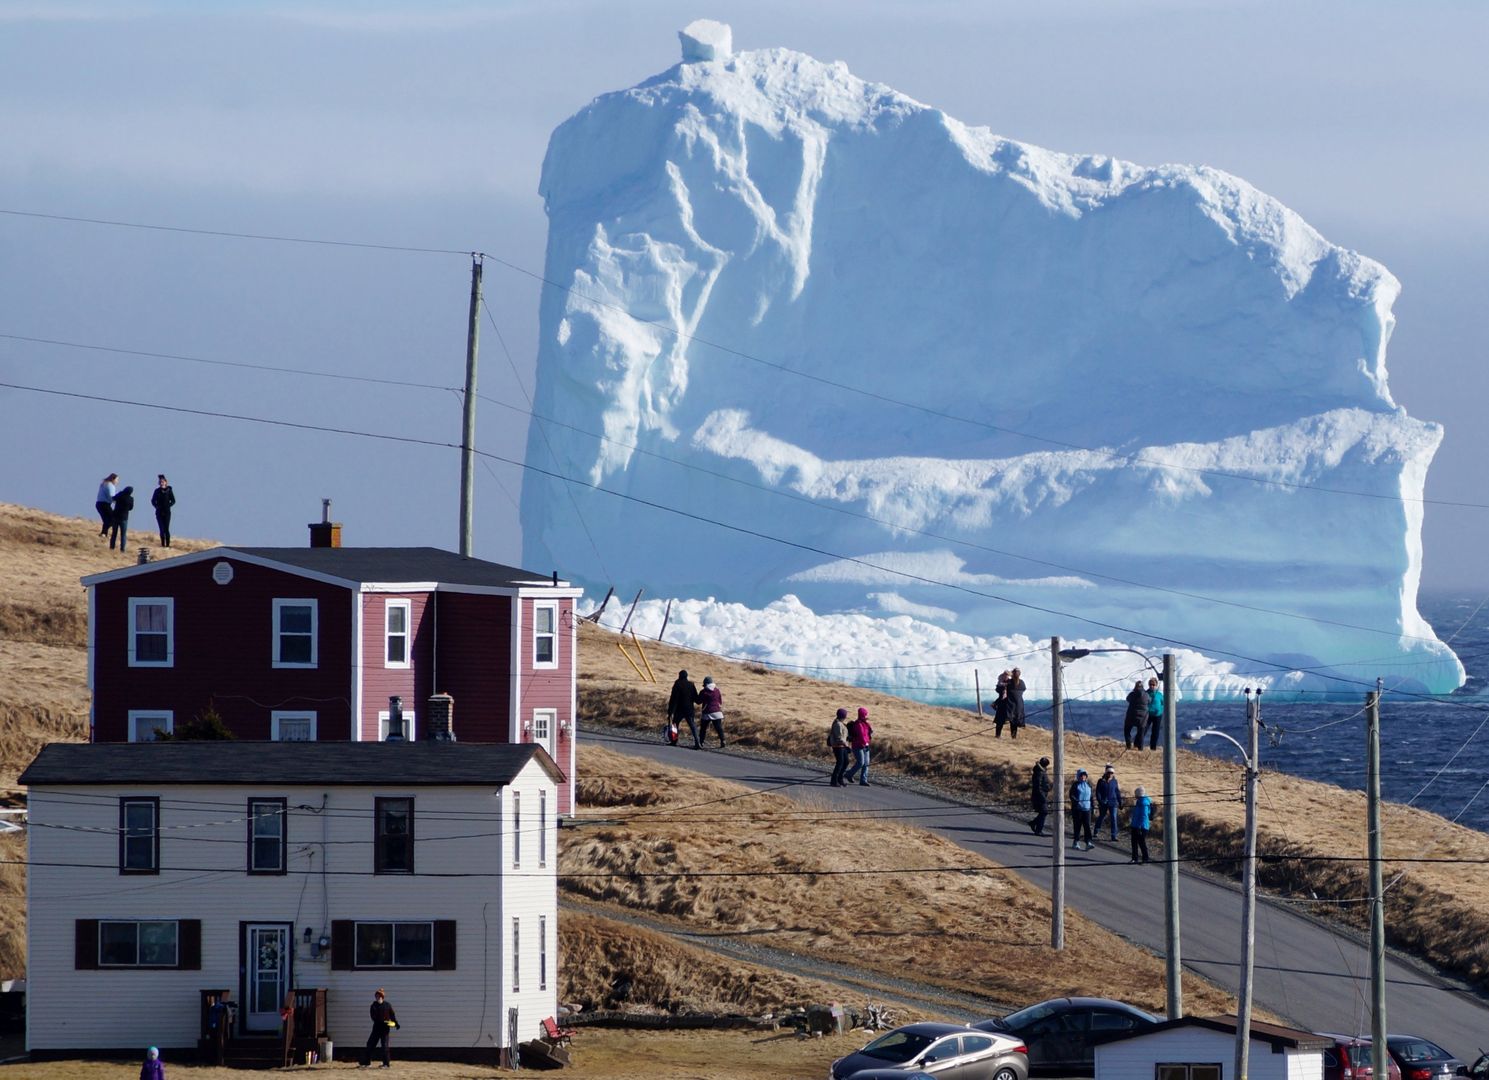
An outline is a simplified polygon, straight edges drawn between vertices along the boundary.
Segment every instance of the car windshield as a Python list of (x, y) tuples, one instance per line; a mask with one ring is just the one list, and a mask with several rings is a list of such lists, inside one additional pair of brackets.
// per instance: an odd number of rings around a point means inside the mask
[(1409, 1062), (1425, 1061), (1437, 1058), (1447, 1058), (1451, 1056), (1439, 1047), (1425, 1040), (1408, 1040), (1391, 1046), (1402, 1060)]
[(1368, 1043), (1358, 1043), (1349, 1045), (1348, 1056), (1354, 1068), (1371, 1068), (1373, 1063), (1372, 1045)]
[(1046, 1004), (1037, 1004), (1010, 1014), (1002, 1019), (1002, 1025), (1009, 1030), (1017, 1030), (1043, 1018), (1054, 1014), (1056, 1010), (1053, 1006)]
[(931, 1039), (923, 1035), (902, 1031), (892, 1031), (864, 1047), (860, 1053), (880, 1060), (897, 1063), (908, 1061), (915, 1057), (931, 1043)]

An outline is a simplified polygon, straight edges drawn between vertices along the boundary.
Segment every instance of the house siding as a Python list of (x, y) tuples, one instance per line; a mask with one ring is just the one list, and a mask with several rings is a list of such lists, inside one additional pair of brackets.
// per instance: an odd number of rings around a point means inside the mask
[[(328, 1028), (345, 1054), (366, 1040), (371, 989), (384, 985), (403, 1025), (395, 1043), (404, 1049), (505, 1046), (507, 1007), (519, 1008), (519, 1041), (534, 1038), (557, 1005), (556, 829), (549, 834), (547, 867), (536, 866), (535, 813), (523, 846), (533, 854), (516, 873), (509, 868), (510, 791), (522, 790), (524, 816), (544, 789), (555, 799), (554, 782), (536, 759), (494, 795), (489, 785), (399, 789), (396, 780), (356, 787), (277, 787), (270, 783), (221, 786), (173, 785), (154, 788), (33, 787), (30, 792), (28, 920), (28, 1049), (42, 1052), (137, 1045), (142, 1038), (171, 1050), (195, 1047), (201, 988), (240, 987), (240, 923), (291, 922), (296, 986), (328, 988)], [(313, 961), (302, 931), (331, 935), (330, 921), (456, 920), (456, 967), (452, 970), (332, 970), (328, 953)], [(74, 970), (75, 920), (98, 919), (200, 919), (201, 970)], [(122, 888), (117, 869), (117, 796), (148, 795), (161, 798), (160, 874), (149, 889)], [(247, 875), (244, 811), (249, 796), (287, 799), (289, 873), (281, 876)], [(373, 875), (373, 799), (399, 796), (415, 798), (415, 875)], [(523, 919), (523, 969), (534, 977), (517, 995), (510, 990), (509, 928), (512, 916)], [(548, 922), (550, 978), (546, 991), (537, 988), (537, 932), (540, 916)], [(471, 818), (490, 820), (474, 831)]]
[[(1231, 1034), (1197, 1027), (1182, 1027), (1097, 1046), (1095, 1052), (1095, 1080), (1156, 1080), (1156, 1063), (1218, 1063), (1221, 1067), (1221, 1080), (1233, 1080), (1235, 1040)], [(1322, 1056), (1320, 1052), (1288, 1050), (1274, 1054), (1270, 1044), (1252, 1039), (1249, 1059), (1249, 1080), (1322, 1080)]]
[[(415, 714), (416, 736), (423, 738), (423, 704), (434, 691), (435, 627), (432, 612), (436, 603), (430, 593), (362, 593), (360, 597), (362, 612), (362, 700), (360, 722), (360, 739), (375, 742), (379, 737), (379, 713), (387, 711), (389, 696), (402, 696), (404, 710)], [(410, 665), (405, 668), (390, 668), (386, 661), (386, 610), (389, 601), (408, 601), (410, 610), (409, 643)]]
[[(530, 721), (535, 710), (551, 709), (557, 712), (557, 721), (550, 745), (544, 747), (564, 772), (565, 780), (560, 786), (561, 813), (572, 813), (573, 740), (575, 699), (574, 670), (573, 598), (536, 598), (525, 596), (521, 599), (521, 627), (518, 657), (521, 682), (520, 720)], [(558, 609), (555, 627), (556, 667), (536, 667), (534, 660), (534, 609), (536, 604), (554, 604)], [(521, 741), (533, 741), (524, 726)]]
[[(347, 673), (353, 660), (348, 589), (224, 556), (98, 584), (90, 589), (91, 666), (93, 686), (93, 739), (103, 742), (128, 741), (127, 719), (130, 709), (171, 710), (177, 724), (201, 714), (211, 702), (230, 729), (244, 739), (269, 739), (272, 709), (315, 710), (319, 739), (348, 739), (351, 733)], [(277, 598), (317, 599), (317, 667), (310, 670), (272, 667), (272, 601)], [(134, 597), (172, 597), (174, 663), (169, 667), (129, 667), (129, 598)], [(233, 567), (232, 582), (216, 585), (211, 571), (221, 561)]]
[(437, 672), (432, 692), (449, 693), (455, 701), (455, 731), (459, 741), (510, 743), (511, 711), (509, 677), (511, 641), (510, 618), (512, 600), (509, 596), (442, 591), (438, 594), (436, 619), (438, 644)]

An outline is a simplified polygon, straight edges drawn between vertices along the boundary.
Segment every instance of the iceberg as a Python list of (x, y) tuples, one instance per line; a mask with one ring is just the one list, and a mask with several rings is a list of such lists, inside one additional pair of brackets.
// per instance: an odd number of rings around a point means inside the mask
[(1003, 138), (831, 64), (783, 48), (734, 52), (730, 28), (703, 19), (682, 31), (683, 62), (629, 89), (602, 95), (554, 130), (539, 182), (549, 220), (535, 403), (521, 507), (525, 565), (554, 565), (586, 584), (712, 604), (733, 642), (695, 630), (723, 652), (742, 652), (759, 628), (723, 609), (736, 604), (760, 612), (787, 599), (818, 621), (838, 615), (952, 627), (973, 651), (986, 641), (1061, 637), (1180, 651), (1221, 695), (1255, 674), (1354, 697), (1380, 676), (1393, 686), (1438, 693), (1463, 684), (1463, 666), (1417, 611), (1424, 482), (1443, 430), (1408, 415), (1391, 397), (1385, 360), (1399, 284), (1382, 265), (1329, 242), (1295, 213), (1237, 177), (1200, 165), (1141, 166), (1109, 157), (1060, 153)]

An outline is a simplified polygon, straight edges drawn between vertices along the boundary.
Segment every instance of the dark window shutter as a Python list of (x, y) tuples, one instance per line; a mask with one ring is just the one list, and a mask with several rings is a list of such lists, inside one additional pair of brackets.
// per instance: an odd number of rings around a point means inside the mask
[(86, 919), (75, 920), (75, 970), (94, 970), (98, 968), (98, 920)]
[(185, 970), (201, 970), (201, 920), (178, 920), (178, 968)]
[(331, 966), (333, 970), (352, 970), (354, 966), (355, 942), (355, 923), (351, 920), (333, 920), (332, 927)]
[(456, 970), (456, 920), (436, 920), (434, 924), (434, 969), (439, 970)]

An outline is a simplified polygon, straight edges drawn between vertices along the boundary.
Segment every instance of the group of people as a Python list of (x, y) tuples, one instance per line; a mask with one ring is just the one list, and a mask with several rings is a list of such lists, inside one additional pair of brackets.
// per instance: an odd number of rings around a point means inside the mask
[(848, 720), (848, 709), (838, 708), (829, 729), (827, 743), (834, 753), (835, 762), (829, 786), (846, 786), (856, 778), (860, 786), (869, 786), (870, 749), (873, 731), (867, 708), (858, 707), (856, 718)]
[[(127, 548), (129, 515), (134, 508), (133, 486), (118, 487), (118, 473), (109, 473), (101, 482), (97, 493), (95, 506), (101, 520), (100, 536), (108, 535), (110, 549), (123, 551)], [(158, 474), (156, 489), (152, 492), (151, 504), (155, 512), (161, 546), (171, 547), (170, 525), (175, 498), (172, 488), (164, 474)]]
[(1011, 738), (1017, 739), (1019, 730), (1025, 725), (1026, 717), (1024, 698), (1026, 687), (1018, 667), (1001, 673), (997, 682), (993, 707), (995, 727), (995, 737), (1001, 738), (1004, 727), (1009, 726)]
[(1141, 749), (1146, 735), (1149, 741), (1149, 749), (1157, 750), (1164, 709), (1164, 695), (1157, 678), (1149, 678), (1145, 687), (1141, 678), (1135, 681), (1133, 689), (1126, 697), (1127, 707), (1124, 719), (1124, 740), (1128, 749)]
[[(711, 727), (717, 734), (719, 748), (726, 746), (723, 725), (722, 693), (712, 677), (705, 677), (701, 690), (690, 681), (687, 670), (680, 670), (672, 687), (667, 708), (667, 722), (665, 733), (669, 742), (677, 745), (682, 724), (686, 723), (691, 735), (693, 747), (701, 749)], [(701, 728), (695, 721), (695, 708), (701, 715)]]
[[(1072, 848), (1090, 850), (1093, 845), (1093, 827), (1097, 834), (1105, 824), (1108, 828), (1110, 841), (1118, 840), (1119, 812), (1124, 808), (1124, 797), (1113, 764), (1107, 763), (1101, 777), (1093, 786), (1086, 769), (1078, 769), (1068, 792), (1069, 806), (1073, 829)], [(1128, 812), (1128, 826), (1132, 863), (1146, 863), (1150, 861), (1146, 839), (1152, 824), (1152, 800), (1141, 785), (1135, 788), (1133, 803)], [(1031, 778), (1031, 803), (1036, 815), (1028, 824), (1035, 835), (1044, 836), (1052, 784), (1049, 772), (1051, 759), (1042, 756), (1034, 767)]]

